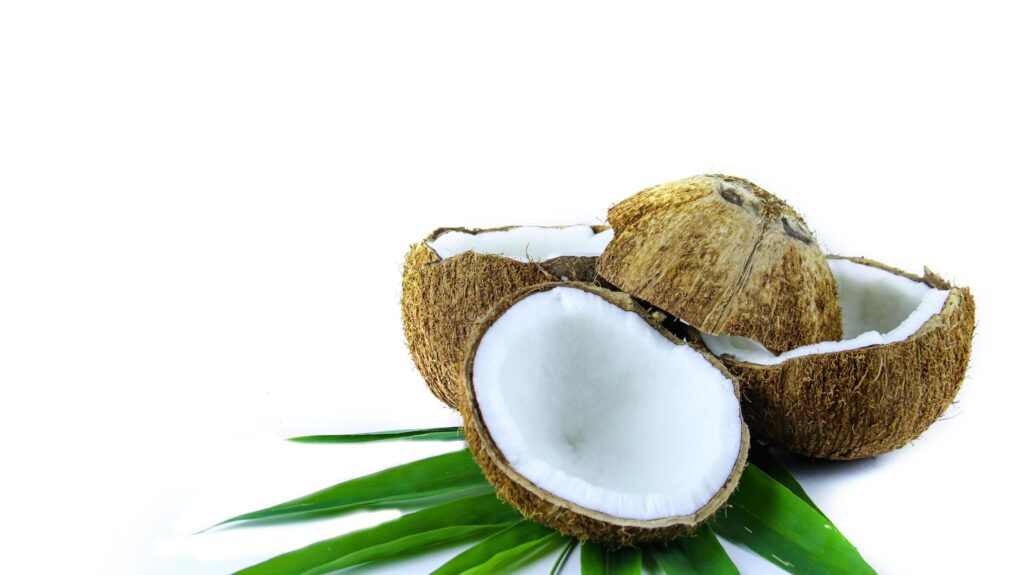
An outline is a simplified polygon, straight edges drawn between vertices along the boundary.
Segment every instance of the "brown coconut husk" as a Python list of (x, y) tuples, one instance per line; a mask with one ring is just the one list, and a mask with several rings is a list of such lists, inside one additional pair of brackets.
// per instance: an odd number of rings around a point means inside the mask
[[(548, 283), (529, 287), (502, 301), (478, 321), (469, 337), (461, 382), (462, 392), (461, 411), (466, 439), (475, 459), (500, 497), (529, 519), (585, 541), (596, 541), (613, 548), (671, 540), (692, 533), (722, 506), (736, 487), (745, 466), (749, 443), (748, 429), (742, 421), (740, 452), (730, 475), (725, 483), (706, 505), (693, 514), (649, 520), (624, 519), (582, 507), (540, 488), (515, 470), (495, 444), (483, 420), (473, 387), (473, 365), (478, 346), (489, 327), (514, 304), (531, 295), (565, 285), (593, 293), (624, 310), (637, 313), (665, 337), (679, 345), (688, 345), (674, 336), (649, 315), (646, 309), (627, 295), (588, 284), (578, 283)], [(696, 348), (711, 363), (737, 385), (735, 381), (719, 360), (702, 349)]]
[(694, 177), (649, 188), (612, 207), (608, 219), (616, 235), (598, 261), (598, 274), (610, 284), (677, 317), (707, 333), (737, 335), (757, 340), (776, 353), (802, 345), (838, 339), (842, 334), (841, 315), (835, 282), (830, 272), (825, 257), (804, 220), (787, 204), (749, 181), (731, 176), (714, 175)]
[(975, 322), (975, 305), (969, 289), (953, 286), (926, 268), (924, 276), (916, 276), (865, 258), (829, 256), (875, 267), (950, 292), (942, 310), (904, 341), (858, 349), (793, 358), (778, 365), (766, 366), (737, 361), (727, 356), (721, 360), (741, 382), (745, 416), (754, 436), (804, 456), (832, 460), (847, 460), (876, 456), (902, 447), (923, 433), (952, 403), (964, 379), (970, 355)]
[[(466, 336), (474, 322), (497, 302), (525, 287), (546, 282), (565, 280), (591, 282), (595, 280), (596, 257), (563, 256), (540, 262), (521, 262), (504, 256), (467, 252), (442, 260), (427, 244), (446, 232), (457, 231), (474, 234), (483, 232), (508, 230), (517, 226), (490, 229), (438, 228), (422, 241), (411, 246), (403, 267), (401, 308), (407, 345), (417, 367), (433, 394), (452, 408), (458, 408), (458, 382)], [(595, 232), (605, 231), (607, 226), (593, 226)]]

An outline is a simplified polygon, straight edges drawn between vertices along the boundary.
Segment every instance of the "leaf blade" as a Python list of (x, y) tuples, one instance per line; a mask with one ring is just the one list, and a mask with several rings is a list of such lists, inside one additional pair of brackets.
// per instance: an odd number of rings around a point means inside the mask
[(642, 556), (641, 551), (637, 548), (623, 548), (613, 551), (607, 552), (608, 571), (613, 575), (642, 575)]
[(370, 528), (328, 539), (275, 557), (237, 572), (235, 575), (311, 575), (331, 572), (345, 567), (378, 559), (396, 557), (406, 553), (448, 542), (460, 541), (467, 537), (488, 535), (519, 519), (519, 514), (492, 493), (437, 505)]
[(491, 489), (468, 449), (464, 449), (404, 464), (334, 485), (325, 489), (270, 507), (229, 518), (217, 525), (223, 525), (244, 521), (251, 521), (316, 514), (348, 512), (363, 509), (377, 509), (390, 506), (395, 507), (448, 494), (478, 494)]
[(555, 564), (553, 565), (549, 575), (558, 575), (564, 566), (572, 552), (579, 542), (578, 539), (570, 538), (560, 554), (557, 558)]
[(638, 548), (624, 548), (617, 550), (610, 550), (597, 543), (586, 542), (582, 544), (581, 563), (581, 575), (640, 575), (642, 571), (642, 554)]
[(756, 443), (750, 447), (748, 454), (748, 461), (753, 464), (817, 510), (821, 511), (796, 479), (771, 452), (767, 446), (760, 445)]
[(434, 571), (431, 575), (457, 575), (487, 562), (499, 553), (550, 535), (554, 530), (526, 520), (522, 520), (506, 529), (487, 538), (456, 556)]
[(607, 575), (609, 571), (608, 563), (605, 550), (601, 545), (590, 542), (584, 542), (581, 546), (581, 575)]
[(536, 540), (527, 542), (502, 552), (496, 554), (487, 562), (463, 572), (463, 575), (486, 575), (498, 572), (503, 572), (517, 564), (529, 561), (531, 557), (551, 549), (560, 541), (564, 541), (566, 537), (556, 532), (552, 532)]
[(739, 571), (727, 554), (710, 527), (705, 524), (691, 537), (682, 538), (676, 543), (686, 556), (697, 572), (702, 574), (707, 573), (717, 575), (740, 575)]
[(662, 571), (668, 575), (698, 575), (698, 571), (693, 566), (680, 547), (671, 544), (664, 546), (651, 546), (646, 551), (655, 563)]
[(420, 441), (431, 440), (445, 441), (456, 440), (461, 440), (465, 438), (463, 433), (459, 427), (440, 427), (434, 428), (395, 430), (353, 434), (319, 435), (300, 436), (289, 438), (288, 441), (299, 443), (314, 444), (351, 444), (386, 441), (403, 439)]
[(867, 564), (856, 549), (825, 516), (773, 478), (753, 465), (748, 465), (741, 478), (739, 486), (730, 498), (727, 506), (712, 518), (712, 526), (715, 532), (736, 543), (747, 547), (789, 572), (800, 575), (833, 574), (875, 574), (874, 570)]

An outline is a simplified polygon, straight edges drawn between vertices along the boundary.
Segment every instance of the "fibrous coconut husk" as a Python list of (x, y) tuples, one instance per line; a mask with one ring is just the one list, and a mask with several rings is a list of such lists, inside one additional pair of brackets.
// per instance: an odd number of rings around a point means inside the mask
[(714, 175), (694, 177), (649, 188), (612, 207), (608, 217), (615, 236), (598, 261), (598, 275), (609, 283), (707, 333), (735, 335), (757, 340), (774, 352), (841, 337), (842, 326), (836, 286), (825, 257), (804, 220), (784, 202), (747, 180), (730, 176)]
[(950, 291), (941, 312), (931, 317), (916, 333), (902, 341), (857, 349), (792, 358), (778, 365), (760, 365), (737, 361), (727, 356), (720, 359), (741, 382), (745, 418), (755, 436), (798, 454), (814, 458), (846, 460), (875, 456), (900, 448), (919, 436), (951, 405), (964, 379), (970, 355), (975, 322), (975, 305), (969, 289), (955, 287), (926, 268), (924, 276), (916, 276), (865, 258), (840, 258), (882, 269), (938, 289)]
[[(626, 295), (590, 284), (574, 283), (547, 283), (526, 288), (500, 302), (476, 323), (469, 337), (463, 367), (460, 411), (463, 417), (466, 440), (477, 462), (501, 499), (507, 502), (529, 519), (585, 541), (597, 541), (611, 548), (631, 547), (653, 542), (668, 541), (693, 532), (714, 514), (727, 500), (736, 487), (745, 466), (749, 444), (749, 433), (746, 425), (742, 422), (740, 451), (732, 471), (725, 483), (706, 505), (691, 515), (647, 520), (624, 519), (583, 507), (540, 488), (515, 470), (495, 444), (484, 422), (473, 387), (473, 366), (477, 348), (489, 327), (514, 304), (535, 293), (566, 285), (593, 293), (624, 310), (637, 313), (669, 340), (679, 345), (689, 345), (673, 335), (649, 315), (646, 308)], [(694, 347), (711, 363), (736, 385), (736, 381), (717, 358), (698, 347)]]
[[(439, 228), (422, 241), (411, 246), (403, 267), (401, 308), (406, 342), (415, 364), (435, 396), (452, 408), (458, 408), (458, 382), (466, 336), (474, 322), (497, 302), (525, 287), (551, 281), (568, 280), (590, 282), (595, 280), (596, 257), (563, 256), (540, 262), (523, 262), (499, 255), (467, 252), (442, 260), (427, 244), (447, 232), (456, 231), (474, 234), (484, 232), (509, 230), (516, 226), (490, 229)], [(607, 230), (605, 226), (593, 226), (595, 232)]]

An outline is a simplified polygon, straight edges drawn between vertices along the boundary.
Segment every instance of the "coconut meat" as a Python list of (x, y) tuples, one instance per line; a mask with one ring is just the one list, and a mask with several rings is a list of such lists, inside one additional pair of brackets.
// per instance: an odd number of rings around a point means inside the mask
[(732, 381), (694, 349), (671, 342), (641, 318), (589, 292), (569, 287), (558, 287), (526, 297), (509, 308), (487, 331), (477, 347), (471, 379), (482, 418), (494, 443), (514, 470), (538, 487), (580, 507), (623, 519), (644, 520), (690, 515), (704, 506), (726, 483), (741, 451), (741, 414)]
[(829, 265), (837, 283), (843, 322), (843, 340), (802, 346), (776, 356), (756, 341), (736, 336), (701, 334), (702, 339), (715, 356), (730, 355), (740, 361), (765, 365), (775, 365), (796, 357), (849, 350), (904, 341), (918, 331), (928, 319), (941, 311), (949, 294), (948, 290), (935, 289), (925, 284), (879, 268), (843, 259), (829, 259)]
[(612, 229), (597, 233), (588, 225), (575, 225), (563, 227), (547, 227), (525, 226), (511, 228), (507, 230), (470, 233), (454, 230), (446, 232), (426, 244), (443, 260), (465, 252), (500, 255), (523, 262), (531, 261), (535, 262), (544, 261), (561, 256), (599, 256), (612, 238)]

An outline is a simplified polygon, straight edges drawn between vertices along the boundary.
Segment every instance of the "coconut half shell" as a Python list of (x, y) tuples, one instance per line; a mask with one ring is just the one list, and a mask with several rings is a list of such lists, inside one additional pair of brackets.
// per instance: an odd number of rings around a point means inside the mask
[[(715, 357), (698, 347), (690, 346), (676, 338), (649, 315), (647, 309), (627, 295), (588, 284), (574, 283), (547, 284), (529, 287), (502, 301), (477, 322), (468, 340), (462, 380), (461, 406), (466, 438), (476, 460), (500, 497), (521, 512), (525, 517), (586, 541), (593, 540), (613, 548), (670, 540), (692, 532), (716, 512), (736, 487), (745, 465), (750, 438), (736, 402), (737, 450), (734, 461), (728, 458), (727, 476), (720, 484), (706, 479), (705, 488), (717, 489), (706, 503), (692, 513), (643, 519), (629, 519), (583, 506), (543, 488), (514, 467), (498, 445), (481, 408), (480, 395), (474, 380), (481, 343), (497, 321), (518, 303), (538, 294), (557, 288), (572, 288), (596, 295), (619, 309), (636, 314), (662, 338), (672, 343), (666, 347), (684, 346), (711, 378), (719, 378), (727, 385), (729, 398), (738, 398), (736, 382)], [(562, 401), (571, 415), (590, 421), (597, 419), (602, 432), (614, 426), (615, 415), (599, 409), (596, 416), (585, 409), (587, 399), (560, 397), (556, 391), (542, 382), (544, 401), (549, 403)], [(617, 469), (601, 468), (598, 483), (612, 481), (609, 476), (620, 470), (630, 475), (645, 477), (650, 470), (624, 462), (611, 450), (606, 462)], [(674, 404), (656, 406), (655, 412), (641, 407), (636, 409), (643, 417), (627, 418), (623, 430), (634, 430), (645, 419), (657, 418), (659, 409), (680, 419), (681, 406)], [(714, 431), (688, 439), (718, 446)], [(597, 392), (589, 376), (584, 376), (582, 395), (592, 397)], [(650, 438), (658, 448), (668, 442), (683, 441), (687, 438), (659, 436)], [(518, 354), (513, 350), (501, 349), (500, 357), (514, 357), (516, 362), (529, 361), (530, 357)], [(618, 367), (598, 369), (599, 374), (612, 371), (628, 378), (631, 370)], [(574, 326), (565, 331), (575, 342), (584, 337)], [(608, 411), (614, 412), (630, 400), (624, 397), (621, 401), (613, 401)], [(599, 358), (607, 358), (614, 364), (623, 354), (599, 353)], [(562, 430), (552, 432), (538, 431), (544, 437), (563, 438)], [(710, 403), (697, 402), (692, 407), (697, 410), (713, 410)], [(624, 452), (629, 453), (642, 448), (635, 442), (628, 442)], [(685, 375), (675, 370), (671, 384), (680, 384)], [(586, 457), (586, 452), (573, 444), (573, 454), (581, 458)], [(617, 379), (606, 389), (614, 393), (621, 390)], [(594, 440), (594, 433), (580, 435), (583, 441)], [(546, 365), (540, 373), (549, 374), (551, 367)], [(628, 387), (624, 396), (636, 397)], [(510, 372), (507, 363), (499, 373)], [(548, 354), (548, 358), (573, 354)], [(527, 402), (531, 412), (537, 402)]]
[(649, 188), (612, 207), (607, 217), (616, 235), (599, 260), (598, 275), (609, 283), (707, 333), (743, 336), (760, 342), (775, 353), (806, 344), (840, 338), (842, 327), (836, 287), (825, 257), (804, 220), (786, 203), (747, 180), (721, 174), (689, 178)]
[(830, 256), (877, 268), (949, 292), (940, 312), (932, 316), (915, 332), (903, 341), (855, 349), (795, 357), (777, 365), (758, 365), (723, 356), (722, 361), (741, 382), (745, 417), (755, 436), (804, 456), (835, 460), (848, 460), (880, 455), (906, 445), (925, 431), (952, 403), (964, 379), (970, 355), (975, 322), (975, 305), (969, 289), (953, 286), (926, 268), (924, 276), (916, 276), (868, 259)]
[[(525, 287), (546, 282), (565, 280), (591, 282), (595, 280), (596, 257), (562, 256), (539, 262), (524, 262), (500, 255), (466, 252), (443, 260), (428, 244), (447, 232), (479, 233), (510, 230), (517, 226), (490, 229), (440, 228), (410, 248), (403, 266), (401, 306), (404, 332), (408, 348), (416, 366), (434, 395), (452, 408), (458, 408), (458, 383), (466, 337), (473, 323), (497, 302)], [(595, 232), (607, 230), (606, 226), (592, 226)]]

